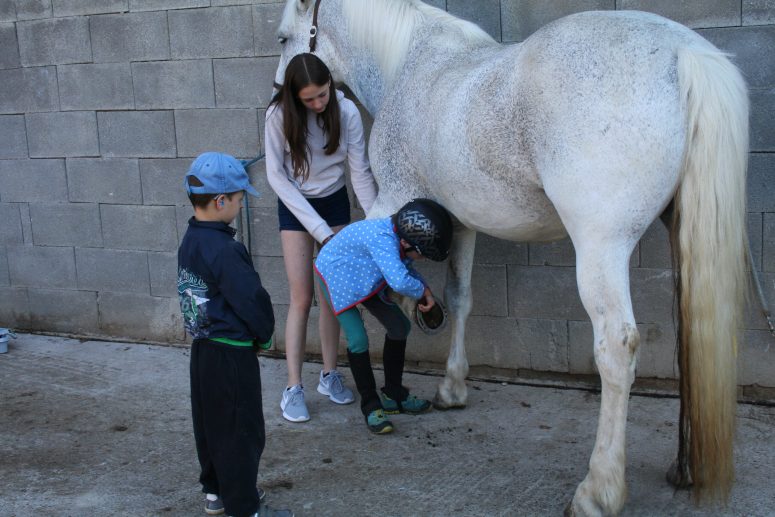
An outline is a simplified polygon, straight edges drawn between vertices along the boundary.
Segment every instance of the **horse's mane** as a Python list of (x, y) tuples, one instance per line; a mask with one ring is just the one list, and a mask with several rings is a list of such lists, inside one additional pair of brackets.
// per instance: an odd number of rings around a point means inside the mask
[(392, 82), (399, 70), (409, 50), (412, 36), (419, 24), (430, 22), (438, 24), (468, 44), (494, 44), (495, 40), (475, 24), (456, 18), (444, 11), (426, 4), (419, 0), (342, 0), (342, 10), (354, 41), (356, 45), (367, 47), (373, 52), (388, 83)]

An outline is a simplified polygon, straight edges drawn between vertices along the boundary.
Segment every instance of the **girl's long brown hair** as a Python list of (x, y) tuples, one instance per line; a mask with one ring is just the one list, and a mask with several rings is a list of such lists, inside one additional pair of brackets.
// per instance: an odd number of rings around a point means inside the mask
[(326, 155), (331, 155), (338, 149), (340, 142), (340, 110), (330, 70), (318, 57), (310, 53), (304, 53), (293, 56), (286, 69), (282, 86), (270, 102), (269, 107), (277, 103), (283, 114), (283, 127), (284, 135), (289, 145), (295, 180), (301, 178), (302, 183), (308, 179), (310, 168), (307, 138), (308, 134), (307, 121), (308, 111), (299, 98), (299, 91), (310, 85), (321, 87), (330, 83), (330, 98), (326, 109), (316, 117), (319, 125), (322, 121), (322, 127), (328, 138), (324, 148)]

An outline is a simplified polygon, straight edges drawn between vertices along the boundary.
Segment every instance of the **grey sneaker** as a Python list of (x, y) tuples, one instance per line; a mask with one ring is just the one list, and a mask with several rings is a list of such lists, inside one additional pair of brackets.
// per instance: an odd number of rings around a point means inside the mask
[[(206, 514), (211, 515), (219, 515), (224, 513), (224, 506), (219, 496), (215, 494), (206, 494), (205, 505), (205, 510)], [(257, 493), (259, 498), (259, 502), (263, 503), (265, 496), (265, 491), (261, 488), (257, 486)], [(215, 497), (215, 499), (211, 499), (211, 497)]]
[(282, 414), (285, 419), (294, 422), (304, 422), (310, 419), (309, 413), (306, 406), (304, 396), (304, 390), (302, 385), (299, 384), (289, 388), (286, 388), (283, 392), (280, 406), (283, 412)]
[(320, 372), (319, 383), (317, 387), (317, 391), (322, 394), (328, 396), (331, 401), (337, 404), (348, 404), (354, 402), (354, 396), (352, 391), (344, 385), (344, 379), (341, 373), (334, 369), (324, 376), (323, 371)]

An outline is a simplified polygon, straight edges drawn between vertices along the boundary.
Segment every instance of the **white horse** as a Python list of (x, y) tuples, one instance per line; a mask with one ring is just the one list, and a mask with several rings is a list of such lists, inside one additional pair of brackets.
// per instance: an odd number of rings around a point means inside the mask
[(746, 86), (739, 72), (721, 52), (691, 30), (654, 14), (618, 11), (580, 13), (552, 22), (520, 44), (500, 45), (474, 25), (415, 0), (288, 0), (278, 33), (283, 49), (276, 80), (281, 81), (288, 59), (311, 48), (331, 67), (335, 79), (346, 83), (375, 118), (368, 147), (380, 194), (368, 217), (385, 217), (413, 197), (431, 197), (447, 207), (457, 221), (445, 292), (453, 326), (446, 376), (439, 386), (435, 403), (443, 408), (466, 405), (464, 329), (471, 306), (470, 282), (476, 231), (515, 241), (548, 241), (569, 235), (576, 250), (578, 291), (594, 328), (594, 356), (602, 382), (602, 400), (596, 439), (586, 477), (579, 485), (567, 510), (574, 515), (616, 515), (625, 505), (625, 430), (629, 393), (634, 377), (639, 338), (631, 305), (628, 262), (634, 247), (652, 221), (673, 201), (673, 237), (680, 308), (679, 356), (682, 378), (682, 437), (690, 436), (689, 448), (680, 440), (678, 473), (686, 480), (687, 459), (696, 494), (726, 500), (731, 486), (736, 382), (735, 362), (736, 336), (745, 284), (745, 176), (748, 146), (748, 106)]

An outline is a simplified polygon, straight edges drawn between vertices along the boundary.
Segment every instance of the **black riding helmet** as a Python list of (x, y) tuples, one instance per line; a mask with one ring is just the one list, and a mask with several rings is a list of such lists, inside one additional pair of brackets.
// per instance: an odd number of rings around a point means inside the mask
[(452, 220), (446, 209), (435, 201), (423, 198), (416, 198), (404, 205), (393, 217), (393, 221), (399, 236), (415, 247), (420, 254), (434, 261), (442, 261), (446, 259), (449, 253), (452, 239)]

